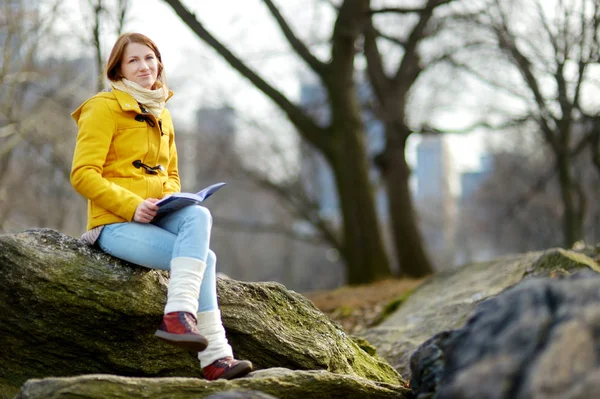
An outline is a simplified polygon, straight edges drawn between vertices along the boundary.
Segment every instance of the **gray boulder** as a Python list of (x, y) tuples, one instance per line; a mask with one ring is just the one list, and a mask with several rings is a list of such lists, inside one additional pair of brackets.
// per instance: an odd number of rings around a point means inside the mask
[(498, 399), (587, 399), (598, 398), (600, 391), (600, 283), (600, 276), (591, 272), (582, 272), (570, 277), (558, 279), (538, 278), (525, 281), (498, 296), (482, 302), (464, 327), (438, 334), (419, 347), (411, 358), (412, 379), (410, 383), (418, 398), (455, 399), (479, 398)]
[(583, 253), (560, 249), (554, 249), (504, 257), (492, 261), (467, 265), (454, 269), (441, 272), (428, 279), (404, 300), (398, 309), (379, 325), (368, 330), (362, 335), (377, 348), (377, 353), (384, 358), (407, 379), (411, 377), (409, 365), (410, 356), (419, 345), (440, 332), (461, 327), (478, 304), (487, 298), (494, 296), (525, 279), (538, 276), (564, 276), (580, 270), (591, 270), (600, 271), (600, 267), (591, 257), (597, 256), (596, 249), (586, 248)]
[[(161, 319), (166, 293), (167, 273), (125, 263), (52, 230), (36, 229), (13, 235), (0, 235), (0, 311), (4, 320), (0, 324), (0, 363), (7, 366), (0, 367), (0, 398), (11, 398), (26, 380), (35, 378), (72, 376), (86, 374), (111, 374), (134, 377), (198, 377), (200, 369), (195, 355), (172, 347), (154, 338), (153, 334)], [(396, 385), (402, 382), (397, 372), (386, 362), (369, 354), (302, 296), (274, 283), (244, 283), (231, 280), (218, 280), (218, 292), (225, 327), (237, 357), (250, 359), (257, 368), (283, 367), (304, 370), (324, 370), (359, 378)]]
[(259, 391), (251, 390), (234, 390), (230, 391), (225, 391), (209, 395), (204, 399), (279, 399), (274, 396)]
[[(281, 399), (314, 399), (333, 398), (356, 399), (409, 399), (410, 391), (403, 387), (325, 371), (297, 371), (276, 369), (253, 372), (250, 377), (229, 381), (220, 380), (209, 382), (203, 379), (183, 378), (130, 378), (107, 375), (99, 375), (62, 378), (50, 378), (28, 381), (15, 399), (64, 399), (68, 398), (89, 399), (124, 398), (131, 399), (172, 399), (231, 398), (265, 399), (275, 397)], [(262, 392), (264, 396), (223, 396), (229, 391), (246, 391), (251, 390)]]

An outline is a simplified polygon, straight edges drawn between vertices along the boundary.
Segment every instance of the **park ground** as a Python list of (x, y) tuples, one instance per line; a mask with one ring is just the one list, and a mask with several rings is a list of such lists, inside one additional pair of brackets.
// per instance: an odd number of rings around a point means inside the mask
[(389, 279), (370, 284), (353, 286), (345, 286), (332, 290), (308, 292), (302, 294), (313, 302), (315, 306), (341, 325), (347, 334), (359, 334), (361, 330), (375, 325), (401, 302), (404, 297), (420, 284), (424, 280), (398, 279)]

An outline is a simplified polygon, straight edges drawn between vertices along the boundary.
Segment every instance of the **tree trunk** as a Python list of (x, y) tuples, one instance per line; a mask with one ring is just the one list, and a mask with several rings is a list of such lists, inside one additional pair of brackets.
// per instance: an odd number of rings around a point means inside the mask
[(380, 166), (385, 180), (388, 197), (388, 205), (393, 234), (394, 246), (400, 267), (400, 274), (418, 278), (433, 273), (433, 268), (424, 248), (420, 230), (417, 224), (415, 212), (409, 184), (409, 180), (411, 172), (405, 158), (406, 142), (410, 134), (409, 129), (402, 124), (394, 123), (388, 123), (386, 129), (387, 143), (382, 164)]
[(368, 166), (364, 152), (364, 147), (359, 144), (361, 137), (362, 131), (355, 131), (351, 133), (347, 130), (337, 133), (336, 147), (331, 158), (331, 163), (336, 183), (342, 218), (343, 248), (342, 256), (346, 264), (347, 284), (362, 284), (386, 278), (392, 275), (387, 255), (384, 246), (376, 214), (374, 196), (369, 179)]
[(361, 111), (356, 92), (351, 69), (345, 73), (338, 73), (328, 81), (328, 94), (332, 112), (331, 125), (331, 139), (328, 145), (323, 149), (331, 164), (337, 188), (343, 223), (342, 227), (344, 252), (343, 256), (347, 266), (347, 283), (352, 284), (362, 284), (389, 277), (392, 275), (388, 257), (383, 241), (376, 210), (373, 187), (369, 177), (369, 164), (366, 149), (364, 128), (361, 118)]
[(570, 157), (565, 153), (557, 155), (557, 165), (560, 189), (563, 206), (563, 230), (564, 240), (563, 244), (565, 248), (571, 248), (573, 244), (583, 238), (583, 227), (582, 229), (583, 219), (581, 213), (578, 209), (574, 196), (576, 193), (570, 165)]
[(102, 1), (99, 1), (95, 4), (90, 3), (93, 9), (94, 15), (93, 37), (93, 41), (95, 53), (97, 72), (98, 73), (97, 78), (96, 89), (98, 92), (102, 91), (104, 85), (103, 70), (103, 64), (101, 46), (100, 40), (101, 32), (100, 22), (101, 18), (100, 13), (104, 11)]

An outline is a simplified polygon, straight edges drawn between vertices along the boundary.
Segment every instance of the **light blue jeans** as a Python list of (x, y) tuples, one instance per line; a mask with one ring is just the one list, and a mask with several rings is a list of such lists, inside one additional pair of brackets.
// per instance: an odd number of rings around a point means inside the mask
[(108, 254), (135, 264), (156, 269), (169, 270), (171, 259), (177, 257), (189, 257), (201, 260), (206, 263), (206, 268), (200, 289), (198, 312), (204, 312), (218, 309), (216, 288), (216, 256), (209, 247), (212, 223), (212, 216), (207, 208), (195, 205), (185, 207), (148, 224), (133, 222), (118, 223), (105, 225), (97, 242), (101, 249)]

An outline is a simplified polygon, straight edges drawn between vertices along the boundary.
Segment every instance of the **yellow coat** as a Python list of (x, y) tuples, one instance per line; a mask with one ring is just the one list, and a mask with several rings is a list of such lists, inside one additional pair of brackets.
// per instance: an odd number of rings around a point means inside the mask
[[(152, 114), (142, 114), (153, 122), (154, 126), (138, 117), (142, 112), (137, 102), (129, 94), (116, 90), (109, 92), (101, 92), (84, 102), (72, 115), (79, 128), (73, 160), (70, 179), (75, 190), (88, 199), (88, 211), (87, 230), (107, 224), (132, 221), (136, 208), (146, 198), (159, 198), (181, 190), (178, 172), (177, 153), (174, 138), (174, 129), (170, 113), (165, 107), (158, 121)], [(149, 174), (142, 168), (136, 168), (132, 163), (137, 160), (151, 167), (162, 165), (164, 169), (156, 174)]]

